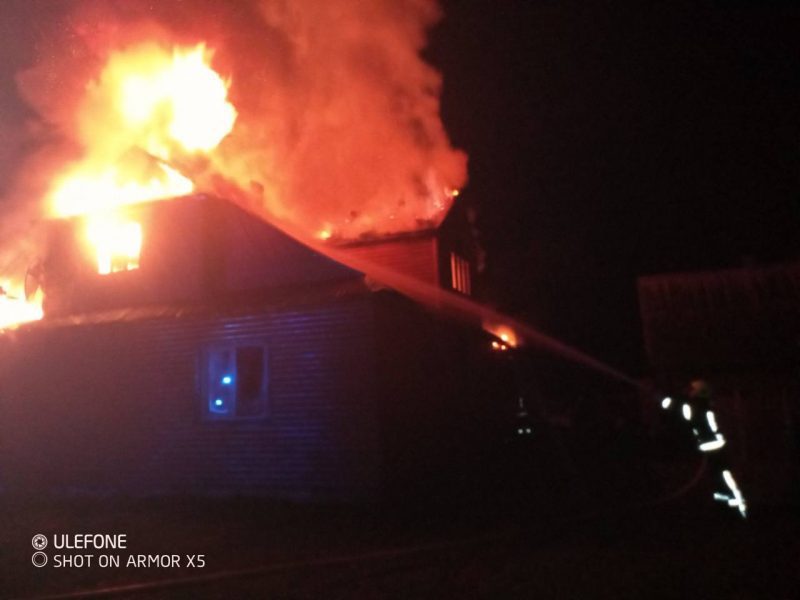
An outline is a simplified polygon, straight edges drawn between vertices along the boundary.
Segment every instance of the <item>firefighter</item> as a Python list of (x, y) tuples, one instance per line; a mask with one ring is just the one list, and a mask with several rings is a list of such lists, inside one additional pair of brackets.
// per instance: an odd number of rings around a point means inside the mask
[(691, 427), (699, 451), (705, 454), (714, 482), (713, 499), (738, 510), (741, 518), (746, 518), (747, 514), (746, 502), (729, 466), (727, 440), (719, 428), (715, 413), (712, 408), (711, 388), (707, 382), (698, 379), (691, 382), (686, 397), (673, 399), (667, 396), (661, 403), (663, 409), (679, 411), (682, 418)]

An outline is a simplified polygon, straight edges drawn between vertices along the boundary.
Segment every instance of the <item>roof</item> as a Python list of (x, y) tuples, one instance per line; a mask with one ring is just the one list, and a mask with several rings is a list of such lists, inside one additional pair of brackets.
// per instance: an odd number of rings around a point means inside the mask
[(800, 262), (757, 268), (732, 269), (708, 272), (669, 274), (643, 277), (638, 280), (639, 301), (647, 353), (652, 365), (663, 368), (695, 367), (720, 368), (765, 365), (788, 364), (800, 358)]
[(363, 278), (363, 274), (340, 263), (307, 246), (229, 202), (204, 194), (123, 207), (125, 218), (141, 224), (142, 240), (138, 269), (98, 275), (96, 259), (87, 252), (83, 238), (83, 216), (51, 223), (48, 257), (45, 263), (45, 311), (48, 317), (151, 306), (174, 305), (191, 305), (204, 302), (214, 303), (224, 296), (232, 298), (273, 290)]

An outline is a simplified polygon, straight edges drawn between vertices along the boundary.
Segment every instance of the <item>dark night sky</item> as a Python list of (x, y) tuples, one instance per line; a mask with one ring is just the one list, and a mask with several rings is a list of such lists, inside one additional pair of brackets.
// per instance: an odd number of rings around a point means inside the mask
[(496, 2), (445, 2), (447, 18), (435, 33), (429, 55), (445, 74), (444, 120), (455, 143), (469, 151), (471, 180), (466, 197), (477, 204), (489, 259), (488, 281), (501, 306), (624, 368), (639, 370), (642, 360), (635, 286), (636, 275), (741, 265), (744, 257), (768, 263), (797, 257), (800, 250), (798, 188), (800, 125), (798, 71), (800, 10), (780, 3), (670, 3), (660, 8), (623, 8), (617, 3)]
[[(481, 0), (443, 0), (446, 18), (435, 30), (427, 56), (444, 74), (443, 118), (454, 142), (470, 154), (470, 183), (464, 197), (480, 207), (479, 223), (489, 257), (487, 282), (498, 305), (626, 369), (641, 369), (641, 345), (635, 291), (636, 275), (740, 265), (746, 255), (761, 263), (796, 258), (800, 252), (798, 189), (800, 9), (778, 2), (671, 2), (659, 8), (641, 8), (639, 3), (585, 3)], [(13, 97), (13, 73), (31, 59), (31, 45), (37, 34), (34, 8), (56, 10), (65, 3), (4, 2), (0, 15), (0, 143), (0, 194), (19, 151), (13, 131), (25, 112)]]

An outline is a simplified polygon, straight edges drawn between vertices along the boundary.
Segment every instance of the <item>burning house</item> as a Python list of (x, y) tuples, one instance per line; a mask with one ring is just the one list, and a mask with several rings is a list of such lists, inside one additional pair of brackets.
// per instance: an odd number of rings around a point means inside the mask
[[(452, 147), (439, 117), (440, 75), (419, 56), (427, 30), (441, 15), (434, 3), (411, 3), (405, 9), (378, 11), (359, 3), (309, 3), (289, 10), (259, 2), (230, 8), (214, 2), (215, 22), (182, 6), (177, 14), (161, 4), (127, 3), (125, 10), (83, 5), (43, 41), (38, 62), (18, 77), (20, 93), (52, 135), (24, 171), (37, 177), (46, 221), (40, 259), (0, 302), (0, 326), (26, 324), (0, 335), (0, 484), (3, 490), (90, 493), (233, 493), (300, 499), (360, 500), (437, 482), (441, 487), (475, 457), (494, 432), (503, 386), (491, 380), (504, 361), (485, 360), (513, 346), (509, 331), (492, 338), (477, 317), (470, 325), (445, 318), (435, 308), (438, 296), (464, 299), (473, 294), (479, 254), (465, 208), (453, 202), (466, 181), (466, 155)], [(409, 288), (423, 289), (424, 305), (409, 299)]]
[[(320, 254), (228, 202), (210, 196), (196, 195), (127, 206), (115, 213), (117, 220), (99, 237), (90, 219), (81, 216), (49, 222), (48, 253), (37, 276), (45, 292), (45, 318), (8, 334), (1, 340), (2, 419), (0, 481), (6, 492), (249, 494), (304, 500), (359, 500), (443, 484), (456, 474), (462, 477), (501, 428), (502, 387), (492, 381), (491, 338), (477, 328), (455, 323), (389, 289), (376, 287), (361, 273)], [(343, 249), (455, 288), (471, 285), (465, 246), (455, 247), (458, 228), (445, 222), (440, 230), (349, 245)], [(514, 407), (513, 391), (508, 393), (508, 410)]]

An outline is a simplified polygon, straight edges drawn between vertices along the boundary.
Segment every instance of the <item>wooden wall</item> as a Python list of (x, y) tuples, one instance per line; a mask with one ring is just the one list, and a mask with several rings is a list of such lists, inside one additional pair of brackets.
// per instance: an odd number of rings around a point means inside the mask
[[(363, 297), (316, 306), (238, 317), (200, 316), (102, 324), (53, 327), (42, 324), (0, 338), (0, 485), (8, 492), (115, 493), (143, 495), (170, 493), (260, 495), (297, 500), (363, 500), (373, 498), (380, 481), (374, 386), (372, 314), (368, 300)], [(204, 345), (221, 340), (246, 340), (263, 339), (269, 351), (269, 413), (267, 418), (247, 421), (208, 421), (203, 419), (203, 402), (198, 389), (199, 358)]]

